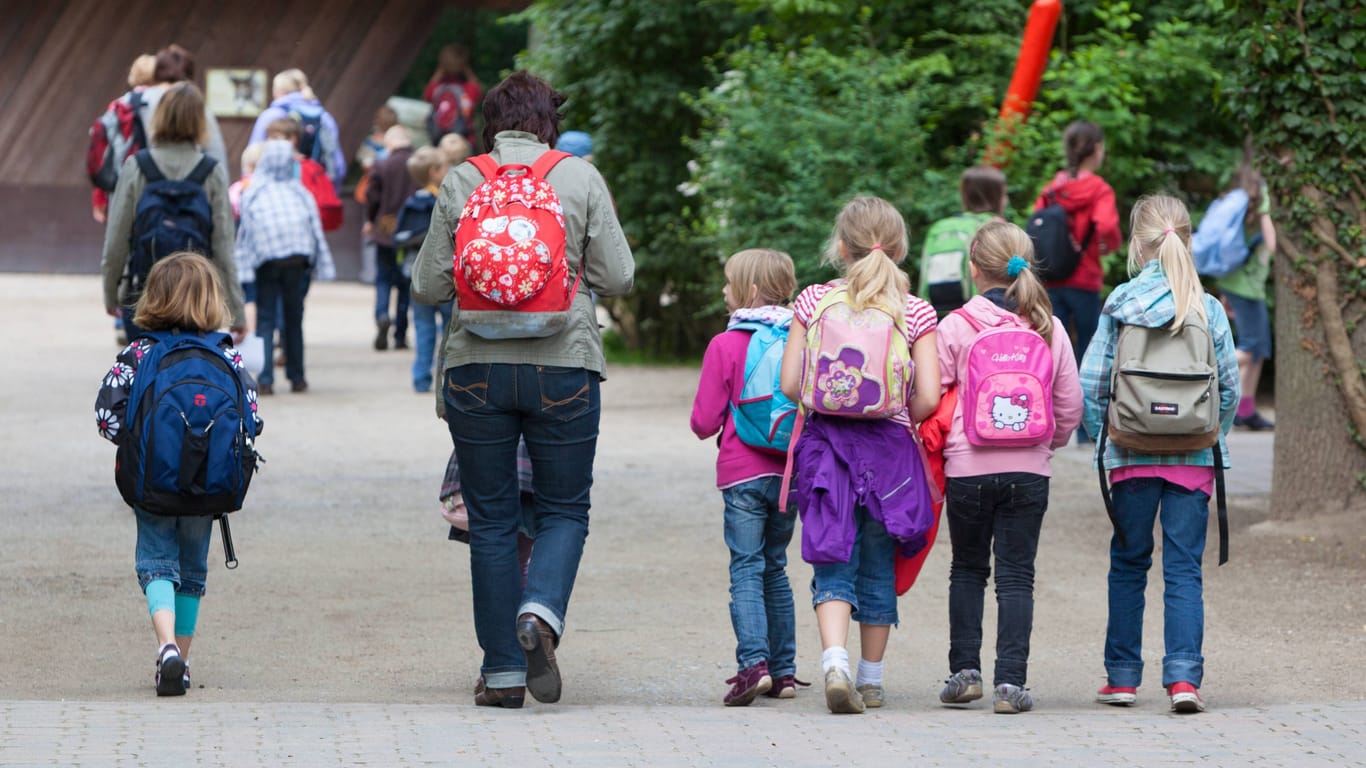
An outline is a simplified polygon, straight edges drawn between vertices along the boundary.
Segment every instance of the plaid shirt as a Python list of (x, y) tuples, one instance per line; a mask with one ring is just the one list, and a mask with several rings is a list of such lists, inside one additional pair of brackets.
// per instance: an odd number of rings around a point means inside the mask
[[(1082, 360), (1079, 375), (1084, 395), (1083, 421), (1090, 435), (1099, 435), (1107, 413), (1112, 369), (1119, 329), (1124, 324), (1155, 328), (1167, 325), (1175, 318), (1175, 306), (1165, 274), (1157, 261), (1152, 261), (1135, 277), (1112, 292), (1101, 314), (1096, 332)], [(1204, 295), (1206, 316), (1214, 343), (1218, 369), (1221, 433), (1219, 445), (1225, 467), (1230, 466), (1228, 447), (1225, 438), (1231, 428), (1240, 394), (1240, 381), (1231, 329), (1222, 305), (1212, 297)], [(1135, 465), (1176, 465), (1213, 466), (1213, 451), (1209, 448), (1181, 454), (1156, 455), (1127, 450), (1107, 441), (1104, 459), (1106, 468)]]
[(335, 279), (335, 266), (322, 229), (316, 201), (295, 175), (296, 171), (292, 147), (286, 141), (270, 141), (242, 198), (241, 217), (235, 249), (239, 279), (243, 283), (254, 282), (256, 269), (264, 262), (294, 256), (306, 256), (314, 270), (314, 278), (321, 280)]

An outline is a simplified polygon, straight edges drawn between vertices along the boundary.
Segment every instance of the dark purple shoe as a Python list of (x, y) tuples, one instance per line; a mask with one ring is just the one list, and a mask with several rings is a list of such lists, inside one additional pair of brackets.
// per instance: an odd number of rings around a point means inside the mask
[(811, 683), (798, 680), (794, 675), (783, 675), (774, 679), (771, 689), (764, 694), (770, 698), (787, 699), (795, 698), (797, 687), (810, 687)]
[(725, 681), (733, 686), (723, 699), (723, 703), (727, 706), (747, 706), (760, 694), (768, 692), (774, 686), (766, 662), (761, 662), (739, 671), (735, 676)]

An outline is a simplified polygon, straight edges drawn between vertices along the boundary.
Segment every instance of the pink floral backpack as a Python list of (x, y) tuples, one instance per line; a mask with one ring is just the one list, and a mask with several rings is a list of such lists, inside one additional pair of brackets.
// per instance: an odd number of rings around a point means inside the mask
[(806, 411), (850, 418), (874, 419), (889, 418), (907, 410), (907, 384), (912, 381), (914, 368), (906, 336), (904, 311), (889, 313), (883, 307), (873, 306), (857, 310), (850, 304), (848, 288), (840, 284), (831, 290), (817, 303), (808, 326), (800, 394), (801, 404)]
[(960, 308), (952, 313), (964, 319), (977, 333), (968, 350), (965, 382), (960, 391), (965, 434), (971, 444), (984, 447), (1017, 447), (1049, 443), (1054, 433), (1053, 403), (1052, 399), (1054, 370), (1052, 351), (1041, 335), (1015, 316), (1005, 316), (999, 325), (985, 327)]
[(499, 165), (487, 154), (468, 159), (486, 179), (468, 197), (455, 230), (453, 264), (459, 322), (468, 332), (489, 339), (546, 337), (560, 332), (566, 325), (583, 270), (571, 278), (566, 257), (566, 237), (562, 207), (555, 191), (545, 178), (554, 166), (571, 154), (552, 150), (541, 155), (533, 165)]

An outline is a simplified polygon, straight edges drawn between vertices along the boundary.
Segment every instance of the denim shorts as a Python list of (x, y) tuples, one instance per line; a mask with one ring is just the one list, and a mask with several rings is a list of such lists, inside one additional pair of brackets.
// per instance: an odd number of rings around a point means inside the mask
[(1262, 300), (1246, 298), (1228, 293), (1224, 294), (1233, 311), (1233, 321), (1236, 349), (1247, 352), (1258, 360), (1269, 360), (1272, 356), (1272, 337), (1267, 303)]
[(855, 513), (858, 529), (849, 561), (844, 563), (814, 564), (811, 586), (813, 607), (831, 601), (849, 602), (852, 607), (852, 620), (871, 625), (894, 625), (899, 624), (895, 586), (895, 543), (881, 522), (875, 519), (862, 507), (858, 507)]
[(155, 580), (167, 580), (173, 583), (178, 594), (200, 598), (205, 592), (208, 553), (214, 520), (213, 516), (186, 516), (174, 517), (151, 514), (135, 507), (134, 511), (137, 523), (136, 571), (140, 587), (145, 592), (148, 583)]

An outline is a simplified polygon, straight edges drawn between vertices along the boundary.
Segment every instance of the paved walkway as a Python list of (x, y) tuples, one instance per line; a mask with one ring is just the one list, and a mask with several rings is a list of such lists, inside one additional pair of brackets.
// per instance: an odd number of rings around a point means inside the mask
[[(0, 667), (0, 766), (379, 766), (489, 764), (576, 766), (826, 766), (846, 763), (940, 765), (1366, 765), (1366, 684), (1342, 671), (1366, 659), (1366, 629), (1360, 620), (1361, 566), (1335, 559), (1344, 542), (1289, 532), (1256, 535), (1235, 518), (1234, 561), (1207, 575), (1207, 714), (1171, 716), (1153, 677), (1161, 656), (1161, 624), (1150, 620), (1145, 641), (1150, 676), (1135, 709), (1104, 708), (1089, 701), (1100, 680), (1106, 529), (1085, 450), (1060, 451), (1040, 565), (1031, 683), (1038, 709), (1016, 717), (941, 708), (934, 698), (944, 671), (947, 546), (936, 547), (920, 583), (901, 601), (902, 621), (889, 654), (887, 708), (858, 717), (829, 716), (817, 685), (788, 703), (764, 699), (742, 711), (719, 706), (734, 647), (726, 612), (726, 554), (720, 538), (720, 501), (711, 483), (715, 449), (685, 432), (695, 370), (616, 367), (605, 389), (593, 525), (562, 655), (566, 701), (507, 712), (472, 707), (468, 689), (478, 668), (469, 616), (465, 550), (443, 540), (433, 498), (449, 441), (432, 417), (430, 397), (410, 393), (407, 356), (369, 350), (368, 287), (318, 284), (308, 300), (309, 394), (264, 398), (266, 467), (234, 522), (242, 568), (228, 574), (212, 549), (210, 591), (195, 648), (195, 690), (182, 700), (157, 700), (150, 692), (152, 641), (131, 575), (131, 526), (107, 476), (113, 450), (97, 438), (88, 407), (115, 350), (94, 279), (0, 275), (0, 301), (26, 324), (47, 329), (48, 345), (18, 344), (0, 373)], [(1229, 492), (1253, 507), (1270, 484), (1271, 435), (1235, 434)], [(794, 541), (789, 569), (797, 599), (799, 676), (814, 679), (820, 660), (805, 588), (809, 572)], [(1150, 616), (1161, 603), (1160, 578), (1149, 590)]]

